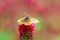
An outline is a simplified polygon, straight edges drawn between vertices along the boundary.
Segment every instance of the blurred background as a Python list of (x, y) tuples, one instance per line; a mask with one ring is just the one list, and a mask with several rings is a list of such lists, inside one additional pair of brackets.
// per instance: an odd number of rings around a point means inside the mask
[(27, 15), (29, 15), (39, 20), (40, 22), (39, 23), (35, 25), (35, 28), (33, 36), (33, 40), (60, 40), (60, 0), (0, 0), (0, 40), (19, 40), (19, 34), (17, 28), (18, 30), (18, 25), (17, 20), (21, 17)]

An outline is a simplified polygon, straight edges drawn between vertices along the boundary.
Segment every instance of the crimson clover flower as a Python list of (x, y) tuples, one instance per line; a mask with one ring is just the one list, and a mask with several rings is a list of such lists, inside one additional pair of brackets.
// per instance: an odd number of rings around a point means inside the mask
[(20, 40), (32, 40), (33, 36), (34, 27), (34, 23), (40, 22), (36, 19), (31, 17), (25, 16), (27, 17), (24, 17), (18, 20), (19, 25), (18, 30), (20, 34)]

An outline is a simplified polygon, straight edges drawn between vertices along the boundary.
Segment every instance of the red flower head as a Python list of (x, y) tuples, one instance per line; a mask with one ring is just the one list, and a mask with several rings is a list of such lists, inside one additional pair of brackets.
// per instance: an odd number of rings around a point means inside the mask
[[(34, 23), (39, 22), (37, 20), (31, 17), (24, 17), (18, 20), (19, 25), (18, 30), (20, 32), (20, 36), (22, 37), (26, 37), (26, 35), (28, 39), (29, 38), (33, 36), (30, 34), (33, 34), (34, 27)], [(22, 38), (20, 38), (21, 40), (22, 40)]]

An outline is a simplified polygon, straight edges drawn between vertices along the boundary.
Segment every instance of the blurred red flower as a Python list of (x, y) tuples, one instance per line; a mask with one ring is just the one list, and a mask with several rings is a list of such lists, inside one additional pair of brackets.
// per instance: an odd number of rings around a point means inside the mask
[(32, 24), (28, 25), (22, 24), (20, 26), (19, 24), (18, 31), (20, 32), (29, 31), (27, 32), (32, 32), (34, 29), (34, 25)]

